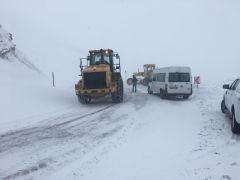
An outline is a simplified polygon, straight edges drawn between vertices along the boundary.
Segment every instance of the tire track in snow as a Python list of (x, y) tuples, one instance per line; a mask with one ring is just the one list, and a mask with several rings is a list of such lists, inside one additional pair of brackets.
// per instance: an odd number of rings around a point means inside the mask
[[(47, 125), (23, 129), (16, 131), (11, 132), (0, 135), (0, 159), (5, 156), (9, 156), (9, 154), (13, 154), (18, 151), (24, 151), (30, 148), (36, 148), (36, 146), (40, 146), (36, 149), (46, 148), (50, 148), (60, 143), (65, 143), (70, 139), (74, 139), (78, 138), (80, 139), (89, 133), (86, 131), (81, 132), (81, 128), (82, 129), (93, 121), (97, 121), (97, 118), (93, 118), (92, 121), (87, 122), (90, 117), (97, 115), (117, 105), (118, 104), (112, 104), (106, 107), (105, 107), (93, 112), (85, 114), (81, 116), (74, 117), (69, 119), (68, 115), (63, 115), (68, 119), (64, 122), (58, 123), (51, 125)], [(9, 175), (4, 175), (5, 173), (0, 171), (0, 178), (7, 179), (17, 178), (17, 177), (26, 175), (36, 171), (47, 167), (52, 160), (47, 158), (48, 159), (41, 160), (35, 163), (35, 165), (21, 169), (16, 172)], [(72, 125), (80, 120), (85, 120), (83, 119), (88, 119), (80, 123)], [(104, 133), (106, 134), (102, 138), (106, 137), (111, 134)], [(48, 147), (42, 147), (42, 144), (46, 144)], [(57, 120), (60, 118), (58, 117), (53, 120)], [(84, 143), (81, 143), (81, 147), (82, 147)], [(91, 124), (90, 127), (86, 129), (91, 129)], [(87, 145), (84, 145), (86, 150)], [(61, 156), (64, 154), (58, 155), (56, 156)], [(114, 130), (111, 132), (114, 133)], [(72, 117), (72, 115), (69, 116)]]
[[(21, 137), (22, 139), (23, 137), (24, 141), (25, 141), (27, 137), (32, 135), (35, 134), (46, 131), (51, 131), (55, 128), (67, 125), (74, 122), (94, 115), (104, 111), (112, 107), (117, 104), (115, 104), (102, 108), (99, 110), (79, 116), (75, 117), (61, 123), (57, 123), (53, 125), (47, 126), (49, 125), (43, 126), (33, 127), (10, 132), (0, 135), (0, 153), (2, 153), (6, 151), (7, 150), (11, 150), (11, 148), (16, 147), (21, 147), (25, 145), (30, 143), (29, 141), (27, 144), (27, 142), (19, 141)], [(53, 119), (55, 119), (55, 120), (59, 119), (59, 117)], [(62, 116), (61, 114), (60, 118)]]
[[(39, 170), (51, 167), (55, 167), (75, 160), (103, 142), (103, 140), (115, 134), (123, 128), (125, 122), (120, 122), (128, 118), (128, 114), (122, 113), (114, 113), (119, 108), (124, 107), (127, 102), (133, 101), (131, 106), (136, 107), (140, 102), (136, 103), (134, 98), (127, 96), (122, 104), (112, 104), (96, 111), (79, 116), (75, 114), (63, 114), (50, 121), (50, 125), (45, 123), (46, 125), (27, 128), (9, 132), (0, 135), (0, 160), (15, 154), (17, 158), (28, 153), (34, 157), (29, 157), (23, 158), (21, 162), (15, 163), (13, 169), (7, 169), (1, 172), (1, 170), (6, 168), (0, 168), (0, 178), (8, 179), (12, 179), (35, 173)], [(77, 144), (76, 147), (70, 147), (65, 150), (58, 150), (62, 147), (72, 144)], [(45, 149), (46, 155), (42, 153)], [(47, 154), (49, 150), (51, 155)], [(57, 151), (56, 153), (50, 152), (52, 151)], [(141, 96), (136, 97), (141, 99)]]

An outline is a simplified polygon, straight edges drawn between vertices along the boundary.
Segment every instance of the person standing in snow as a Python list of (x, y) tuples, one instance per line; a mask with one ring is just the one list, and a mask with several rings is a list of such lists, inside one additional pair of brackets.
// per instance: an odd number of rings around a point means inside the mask
[(135, 75), (133, 75), (133, 80), (132, 81), (133, 83), (132, 92), (135, 92), (136, 94), (137, 88), (137, 81), (138, 81)]

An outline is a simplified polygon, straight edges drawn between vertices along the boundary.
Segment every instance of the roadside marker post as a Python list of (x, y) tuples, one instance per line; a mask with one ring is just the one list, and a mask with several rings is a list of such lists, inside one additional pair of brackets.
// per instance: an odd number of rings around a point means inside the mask
[(55, 87), (55, 79), (54, 72), (52, 72), (52, 77), (53, 83), (53, 87)]

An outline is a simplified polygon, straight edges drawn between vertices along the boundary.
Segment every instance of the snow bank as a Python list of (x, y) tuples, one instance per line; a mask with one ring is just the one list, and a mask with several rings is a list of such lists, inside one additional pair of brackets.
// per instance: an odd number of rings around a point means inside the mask
[(63, 89), (53, 88), (51, 81), (41, 74), (31, 70), (27, 66), (23, 66), (21, 62), (18, 61), (14, 62), (10, 62), (0, 58), (0, 82), (1, 86), (0, 91), (0, 133), (4, 131), (10, 130), (27, 126), (31, 125), (39, 121), (40, 118), (44, 119), (44, 116), (51, 112), (53, 115), (55, 111), (60, 111), (68, 109), (70, 105), (77, 106), (78, 105), (76, 99), (73, 89), (73, 87)]

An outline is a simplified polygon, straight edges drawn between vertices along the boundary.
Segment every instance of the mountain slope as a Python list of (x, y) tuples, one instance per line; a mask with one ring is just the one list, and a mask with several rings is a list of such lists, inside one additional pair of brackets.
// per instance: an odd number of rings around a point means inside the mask
[(2, 60), (6, 60), (11, 62), (15, 62), (18, 61), (20, 62), (24, 65), (28, 67), (28, 68), (37, 72), (40, 73), (40, 70), (33, 64), (28, 60), (27, 59), (23, 54), (22, 52), (17, 49), (16, 50), (16, 46), (13, 42), (13, 38), (12, 34), (7, 32), (7, 31), (3, 29), (1, 25), (0, 26), (0, 57)]
[[(75, 96), (73, 92), (72, 93), (72, 88), (68, 90), (64, 89), (52, 88), (52, 82), (45, 76), (41, 72), (38, 68), (25, 57), (21, 51), (17, 49), (15, 44), (13, 41), (12, 34), (9, 33), (0, 26), (0, 82), (1, 86), (0, 91), (0, 132), (10, 130), (19, 127), (23, 127), (38, 122), (38, 118), (39, 114), (43, 115), (44, 114), (58, 110), (61, 108), (65, 109), (70, 105), (66, 103), (61, 103), (61, 98), (65, 99), (70, 98), (74, 99), (70, 102), (75, 102)], [(66, 93), (65, 91), (71, 91)]]

